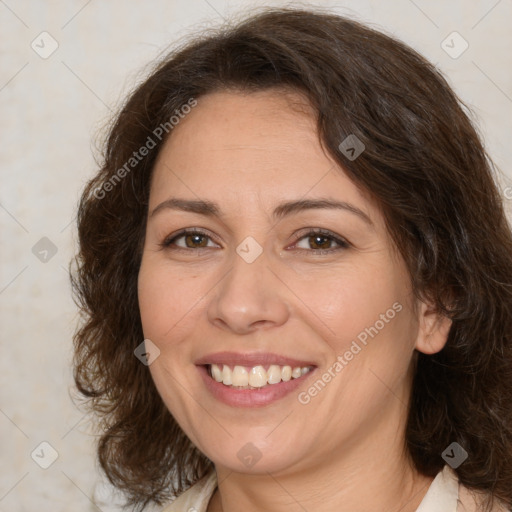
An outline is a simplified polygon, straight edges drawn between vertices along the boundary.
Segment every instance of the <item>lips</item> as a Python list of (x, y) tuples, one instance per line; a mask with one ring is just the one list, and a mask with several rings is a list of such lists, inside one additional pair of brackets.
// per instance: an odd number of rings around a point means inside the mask
[[(307, 383), (315, 372), (317, 365), (311, 361), (293, 358), (273, 353), (251, 353), (217, 352), (200, 358), (195, 361), (200, 376), (206, 388), (215, 399), (231, 407), (262, 407), (267, 406), (297, 391), (298, 387)], [(284, 367), (303, 368), (308, 367), (309, 371), (296, 378), (257, 388), (245, 389), (229, 386), (215, 380), (210, 373), (210, 365), (253, 368), (258, 366), (267, 368), (274, 364)]]
[(252, 367), (260, 365), (266, 367), (273, 365), (297, 367), (317, 366), (312, 360), (302, 360), (268, 352), (237, 353), (225, 351), (210, 354), (202, 357), (195, 361), (195, 365), (209, 365), (214, 364), (221, 365), (225, 364), (231, 367), (238, 366)]

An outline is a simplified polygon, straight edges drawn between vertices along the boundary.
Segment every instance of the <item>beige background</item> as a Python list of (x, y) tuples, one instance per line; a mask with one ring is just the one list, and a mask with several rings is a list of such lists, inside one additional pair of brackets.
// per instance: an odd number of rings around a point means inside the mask
[[(82, 1), (0, 0), (0, 101), (2, 142), (0, 146), (0, 238), (2, 263), (0, 273), (1, 342), (0, 379), (0, 512), (43, 511), (61, 512), (97, 510), (90, 501), (96, 485), (96, 495), (110, 502), (109, 489), (99, 487), (89, 422), (72, 403), (71, 336), (78, 316), (70, 295), (67, 268), (76, 241), (74, 219), (76, 203), (85, 180), (94, 173), (94, 138), (126, 91), (140, 78), (140, 70), (168, 45), (191, 30), (217, 23), (242, 8), (250, 2), (217, 0)], [(508, 0), (385, 0), (332, 1), (315, 2), (394, 33), (436, 63), (473, 111), (494, 160), (503, 171), (503, 188), (512, 183), (511, 121), (512, 117), (512, 2)], [(442, 41), (455, 30), (470, 44), (461, 56), (454, 59), (441, 48)], [(46, 470), (38, 466), (52, 461), (53, 449), (59, 458)], [(53, 44), (59, 44), (56, 51), (44, 60), (39, 54), (50, 51)], [(265, 2), (269, 5), (284, 5), (298, 2)], [(114, 510), (113, 505), (101, 504), (102, 511)], [(508, 190), (508, 209), (512, 200), (512, 188)]]

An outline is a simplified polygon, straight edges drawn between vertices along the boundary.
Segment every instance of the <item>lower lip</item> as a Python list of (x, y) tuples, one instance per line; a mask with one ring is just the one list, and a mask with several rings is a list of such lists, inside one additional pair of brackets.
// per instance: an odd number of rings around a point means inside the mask
[(292, 379), (286, 382), (282, 382), (255, 389), (238, 389), (225, 385), (214, 380), (209, 374), (206, 366), (197, 366), (197, 367), (206, 386), (215, 398), (228, 405), (235, 407), (260, 407), (268, 405), (282, 398), (297, 389), (315, 370), (315, 368), (298, 378)]

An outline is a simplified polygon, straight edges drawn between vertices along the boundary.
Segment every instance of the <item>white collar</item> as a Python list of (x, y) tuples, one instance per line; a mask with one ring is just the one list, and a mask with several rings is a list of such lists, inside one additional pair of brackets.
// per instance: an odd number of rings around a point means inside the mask
[(417, 512), (456, 512), (458, 500), (458, 491), (459, 485), (457, 476), (449, 466), (445, 465), (442, 471), (437, 474), (423, 499), (416, 511)]

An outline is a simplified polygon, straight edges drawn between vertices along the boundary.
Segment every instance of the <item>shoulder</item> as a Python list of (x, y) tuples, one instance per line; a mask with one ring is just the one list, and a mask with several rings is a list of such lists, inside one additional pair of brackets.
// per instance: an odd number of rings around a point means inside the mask
[[(217, 486), (217, 478), (215, 470), (213, 469), (172, 502), (160, 510), (160, 512), (206, 512), (208, 504)], [(485, 494), (471, 490), (459, 482), (455, 473), (451, 468), (445, 467), (443, 471), (439, 474), (439, 480), (437, 483), (436, 491), (441, 490), (441, 484), (445, 485), (447, 490), (443, 491), (445, 493), (449, 491), (450, 481), (453, 488), (454, 499), (457, 495), (457, 505), (456, 512), (482, 512), (485, 499)], [(496, 500), (493, 507), (490, 512), (512, 512), (502, 503)]]
[[(456, 512), (480, 512), (484, 510), (485, 496), (483, 493), (474, 491), (459, 483), (458, 503)], [(496, 499), (495, 502), (490, 512), (510, 512), (510, 509), (506, 507), (503, 503)]]
[(502, 503), (496, 499), (491, 510), (485, 507), (487, 495), (483, 492), (479, 491), (475, 491), (465, 486), (460, 482), (456, 473), (449, 465), (445, 465), (443, 469), (436, 475), (425, 496), (416, 512), (507, 512), (511, 511)]
[(212, 470), (169, 504), (163, 508), (159, 512), (206, 512), (208, 504), (217, 486), (217, 478), (215, 470), (213, 468)]

